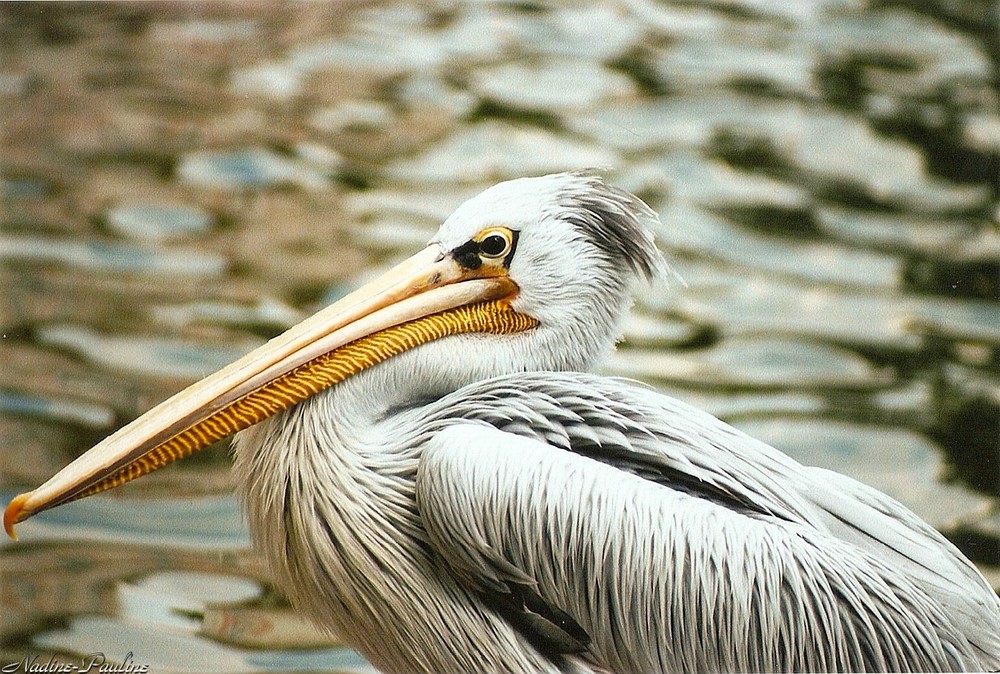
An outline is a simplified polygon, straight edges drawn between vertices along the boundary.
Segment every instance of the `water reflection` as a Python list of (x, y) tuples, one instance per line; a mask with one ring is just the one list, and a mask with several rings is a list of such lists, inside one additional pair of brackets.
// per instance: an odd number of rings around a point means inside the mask
[[(643, 294), (609, 371), (641, 378), (726, 418), (800, 459), (848, 473), (891, 493), (946, 532), (1000, 585), (1000, 375), (1000, 235), (998, 231), (1000, 112), (996, 89), (995, 17), (982, 3), (900, 3), (876, 9), (838, 0), (787, 3), (747, 0), (675, 4), (626, 0), (607, 3), (337, 3), (308, 5), (7, 5), (1, 14), (0, 239), (0, 437), (4, 497), (40, 481), (110, 430), (340, 294), (359, 278), (418, 247), (459, 202), (497, 179), (584, 166), (602, 166), (613, 181), (641, 193), (664, 217), (659, 239), (688, 287), (666, 282)], [(87, 500), (41, 515), (1, 548), (0, 662), (103, 651), (108, 657), (191, 671), (355, 670), (365, 664), (293, 615), (251, 552), (231, 490), (224, 446), (117, 496)]]

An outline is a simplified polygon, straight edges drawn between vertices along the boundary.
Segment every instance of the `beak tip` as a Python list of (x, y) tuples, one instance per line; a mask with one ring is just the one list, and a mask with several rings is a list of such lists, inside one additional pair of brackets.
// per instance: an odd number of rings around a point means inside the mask
[(30, 510), (25, 510), (24, 506), (25, 502), (29, 500), (32, 492), (29, 492), (20, 494), (10, 501), (4, 512), (3, 520), (4, 528), (8, 536), (14, 540), (18, 540), (14, 529), (14, 525), (33, 514)]

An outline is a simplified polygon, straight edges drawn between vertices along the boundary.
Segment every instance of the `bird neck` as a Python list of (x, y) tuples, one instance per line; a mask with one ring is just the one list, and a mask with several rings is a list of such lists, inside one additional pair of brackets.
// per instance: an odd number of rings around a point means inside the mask
[[(383, 671), (483, 671), (490, 668), (476, 648), (478, 635), (484, 631), (503, 632), (502, 618), (480, 611), (471, 596), (454, 604), (449, 625), (444, 614), (430, 609), (444, 596), (458, 591), (439, 560), (432, 558), (430, 541), (418, 518), (415, 489), (422, 433), (432, 410), (417, 403), (419, 374), (406, 377), (407, 362), (392, 360), (383, 365), (405, 367), (400, 373), (371, 374), (347, 381), (237, 435), (234, 447), (236, 480), (256, 551), (267, 561), (274, 579), (298, 610), (351, 644)], [(501, 667), (506, 671), (540, 671), (542, 660), (530, 663), (513, 661)], [(512, 631), (505, 638), (516, 639)]]
[(234, 473), (255, 550), (266, 559), (275, 581), (288, 595), (293, 604), (319, 624), (331, 628), (354, 643), (364, 643), (365, 635), (385, 632), (383, 625), (399, 608), (382, 588), (412, 583), (413, 550), (422, 548), (413, 542), (422, 535), (416, 519), (414, 490), (417, 460), (411, 451), (385, 452), (372, 441), (372, 417), (362, 410), (363, 400), (354, 386), (338, 386), (238, 434), (234, 443)]

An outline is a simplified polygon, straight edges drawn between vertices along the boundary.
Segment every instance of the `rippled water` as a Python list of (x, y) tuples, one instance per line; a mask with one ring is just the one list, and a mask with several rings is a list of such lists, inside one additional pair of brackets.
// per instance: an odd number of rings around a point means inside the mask
[[(677, 3), (623, 0), (616, 2), (339, 3), (326, 5), (10, 5), (0, 6), (0, 278), (0, 447), (3, 499), (39, 483), (91, 444), (166, 396), (247, 351), (391, 261), (419, 247), (457, 203), (499, 179), (586, 166), (601, 166), (611, 180), (643, 195), (663, 216), (659, 240), (684, 280), (644, 291), (608, 372), (634, 376), (710, 410), (807, 463), (832, 467), (883, 489), (941, 528), (1000, 586), (1000, 119), (995, 15), (989, 3), (730, 0)], [(20, 527), (21, 542), (4, 541), (0, 555), (2, 663), (104, 652), (109, 660), (193, 671), (340, 671), (366, 668), (358, 657), (296, 617), (252, 554), (231, 491), (226, 448), (220, 446), (114, 493), (59, 508)]]

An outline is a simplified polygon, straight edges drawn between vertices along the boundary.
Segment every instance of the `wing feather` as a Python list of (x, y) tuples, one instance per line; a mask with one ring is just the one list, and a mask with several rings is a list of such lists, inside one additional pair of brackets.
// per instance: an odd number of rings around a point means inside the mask
[[(979, 666), (971, 648), (937, 604), (875, 556), (805, 525), (776, 518), (750, 517), (581, 456), (480, 424), (464, 423), (440, 431), (424, 447), (417, 478), (417, 504), (433, 546), (453, 572), (501, 610), (510, 610), (511, 598), (528, 591), (523, 608), (542, 619), (543, 630), (522, 617), (513, 623), (552, 648), (585, 647), (595, 664), (619, 671), (767, 669), (946, 670)], [(765, 618), (749, 622), (750, 605)]]
[[(739, 644), (752, 660), (726, 663), (728, 668), (780, 668), (793, 662), (808, 668), (905, 668), (912, 662), (939, 668), (998, 667), (1000, 602), (978, 572), (944, 538), (895, 501), (848, 478), (802, 465), (697, 409), (628, 382), (574, 373), (537, 373), (477, 383), (441, 400), (440, 414), (427, 425), (417, 496), (438, 549), (463, 580), (485, 592), (511, 592), (513, 586), (535, 590), (547, 606), (570, 615), (595, 642), (590, 648), (619, 656), (643, 638), (649, 645), (646, 664), (668, 662), (705, 669)], [(600, 495), (607, 484), (635, 490), (635, 501), (606, 499), (634, 519), (616, 521)], [(794, 635), (807, 632), (823, 643), (839, 644), (831, 653), (822, 652)], [(691, 625), (715, 626), (715, 632), (691, 641)], [(574, 474), (555, 479), (553, 469), (560, 463)], [(936, 645), (933, 657), (910, 642)], [(583, 480), (601, 466), (604, 481)], [(451, 445), (462, 447), (462, 458), (449, 455)], [(450, 491), (438, 492), (427, 485), (450, 484)], [(461, 443), (454, 427), (460, 424), (467, 439)], [(523, 548), (509, 535), (520, 531)], [(634, 624), (636, 614), (649, 624)]]

